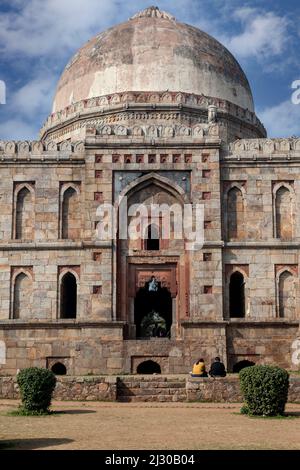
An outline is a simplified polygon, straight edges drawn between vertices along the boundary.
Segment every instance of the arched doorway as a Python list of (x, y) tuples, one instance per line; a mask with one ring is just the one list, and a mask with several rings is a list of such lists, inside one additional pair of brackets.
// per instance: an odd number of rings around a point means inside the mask
[(238, 362), (233, 366), (233, 373), (239, 373), (242, 369), (247, 367), (254, 366), (255, 364), (254, 362), (247, 360), (242, 360)]
[(66, 319), (75, 319), (77, 311), (77, 284), (75, 276), (71, 272), (67, 272), (61, 279), (61, 291), (60, 296), (61, 294), (60, 305), (60, 317)]
[(145, 250), (150, 251), (156, 251), (160, 249), (160, 240), (158, 227), (154, 224), (152, 224), (148, 226), (146, 230), (147, 230), (145, 240)]
[(154, 275), (149, 281), (145, 283), (145, 286), (139, 289), (136, 295), (134, 305), (134, 319), (136, 327), (136, 338), (162, 337), (170, 337), (170, 333), (172, 324), (172, 300), (170, 291), (165, 287), (161, 287), (161, 283), (156, 281)]
[[(124, 331), (125, 337), (129, 339), (141, 338), (141, 320), (153, 310), (165, 319), (167, 334), (172, 328), (172, 336), (179, 335), (181, 319), (189, 316), (189, 266), (190, 260), (185, 246), (184, 229), (180, 239), (178, 225), (182, 226), (183, 222), (180, 217), (183, 213), (184, 204), (189, 202), (189, 194), (173, 181), (158, 174), (151, 173), (140, 177), (128, 184), (116, 182), (117, 186), (123, 191), (114, 192), (119, 201), (119, 222), (114, 260), (116, 289), (113, 294), (116, 319), (127, 322)], [(153, 273), (161, 284), (157, 293), (150, 296), (145, 285), (150, 279)], [(161, 300), (158, 311), (153, 304), (159, 296)], [(166, 209), (170, 209), (169, 219), (163, 216)], [(162, 310), (161, 305), (166, 303), (167, 307)], [(167, 238), (167, 231), (168, 226), (170, 230)], [(177, 236), (173, 236), (176, 228)]]
[(58, 362), (54, 364), (51, 369), (54, 374), (57, 375), (66, 375), (67, 371), (65, 365), (60, 362)]
[(230, 278), (229, 289), (229, 308), (230, 318), (245, 318), (245, 285), (244, 276), (239, 272), (237, 271), (232, 274)]
[(137, 374), (160, 374), (161, 372), (161, 368), (159, 364), (151, 360), (147, 360), (139, 364), (137, 368)]

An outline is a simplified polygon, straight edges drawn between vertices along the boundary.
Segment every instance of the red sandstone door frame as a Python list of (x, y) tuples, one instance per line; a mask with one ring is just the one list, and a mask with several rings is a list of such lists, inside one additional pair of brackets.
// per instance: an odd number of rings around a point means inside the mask
[(178, 262), (173, 263), (149, 264), (136, 264), (128, 263), (127, 274), (127, 287), (126, 291), (127, 301), (127, 310), (126, 319), (130, 327), (130, 337), (135, 337), (134, 305), (137, 292), (141, 287), (144, 287), (147, 282), (150, 281), (152, 276), (155, 276), (156, 280), (161, 283), (161, 286), (167, 288), (171, 294), (172, 302), (172, 318), (171, 337), (175, 337), (178, 333), (179, 306), (178, 289)]

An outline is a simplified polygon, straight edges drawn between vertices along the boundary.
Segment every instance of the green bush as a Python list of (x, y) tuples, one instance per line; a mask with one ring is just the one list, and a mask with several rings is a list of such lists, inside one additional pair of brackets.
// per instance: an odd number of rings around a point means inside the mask
[(56, 384), (56, 378), (53, 372), (47, 369), (34, 367), (21, 370), (17, 376), (17, 382), (19, 386), (22, 402), (22, 408), (28, 412), (39, 413), (47, 413), (51, 403), (52, 393)]
[(245, 414), (269, 416), (283, 415), (288, 396), (289, 380), (289, 375), (287, 371), (275, 366), (266, 366), (258, 365), (242, 369), (239, 374), (241, 390), (244, 396), (245, 402), (246, 402), (241, 411)]

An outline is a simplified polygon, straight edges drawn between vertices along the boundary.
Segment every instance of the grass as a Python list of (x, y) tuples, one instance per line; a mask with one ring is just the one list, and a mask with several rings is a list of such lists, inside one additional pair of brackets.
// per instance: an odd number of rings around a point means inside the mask
[(288, 413), (283, 414), (285, 415), (266, 416), (268, 415), (246, 415), (250, 418), (265, 419), (277, 419), (275, 420), (296, 419), (300, 417), (300, 416), (288, 414)]
[(35, 410), (28, 410), (22, 407), (19, 407), (18, 409), (7, 412), (7, 416), (21, 416), (25, 417), (27, 416), (34, 417), (49, 416), (55, 414), (51, 411)]
[(241, 415), (254, 419), (268, 419), (266, 420), (273, 419), (280, 420), (291, 419), (295, 419), (300, 418), (300, 414), (293, 414), (287, 413), (285, 412), (282, 416), (281, 414), (275, 415), (255, 415), (248, 412), (243, 411), (243, 407), (240, 412), (234, 412), (231, 414), (237, 415)]

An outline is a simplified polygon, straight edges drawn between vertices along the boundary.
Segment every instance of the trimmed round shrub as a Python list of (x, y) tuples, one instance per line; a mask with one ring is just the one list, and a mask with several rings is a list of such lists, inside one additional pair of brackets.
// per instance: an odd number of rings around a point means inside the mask
[(53, 372), (50, 370), (42, 368), (32, 367), (34, 368), (27, 368), (20, 371), (17, 376), (17, 382), (19, 386), (22, 402), (22, 406), (24, 410), (32, 412), (47, 413), (51, 403), (52, 394), (56, 384), (56, 378)]
[(283, 415), (288, 396), (289, 380), (289, 375), (287, 371), (276, 366), (270, 366), (256, 365), (242, 369), (239, 374), (241, 390), (244, 396), (245, 402), (245, 406), (243, 406), (242, 411), (244, 414), (269, 416)]

